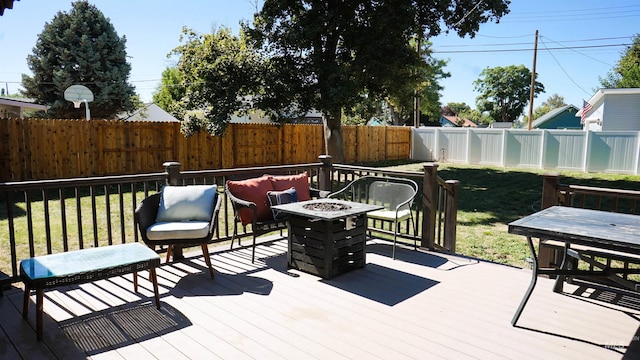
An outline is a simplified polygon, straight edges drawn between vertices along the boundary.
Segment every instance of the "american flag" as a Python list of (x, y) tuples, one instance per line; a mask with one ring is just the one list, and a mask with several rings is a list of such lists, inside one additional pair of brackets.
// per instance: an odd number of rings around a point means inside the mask
[(581, 117), (581, 124), (583, 124), (584, 126), (586, 115), (586, 113), (592, 109), (592, 105), (588, 102), (583, 99), (583, 105)]

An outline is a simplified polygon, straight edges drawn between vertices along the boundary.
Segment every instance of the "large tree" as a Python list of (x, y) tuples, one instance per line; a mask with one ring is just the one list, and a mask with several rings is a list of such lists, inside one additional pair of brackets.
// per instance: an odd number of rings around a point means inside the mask
[(133, 111), (138, 103), (134, 87), (127, 83), (131, 68), (130, 64), (126, 61), (125, 37), (119, 37), (109, 19), (93, 5), (84, 0), (73, 3), (70, 13), (58, 12), (50, 23), (46, 23), (43, 30), (39, 35), (32, 54), (27, 57), (27, 63), (34, 76), (22, 75), (23, 95), (33, 98), (39, 103), (50, 105), (49, 116), (65, 118), (79, 118), (84, 116), (84, 110), (75, 109), (73, 103), (65, 100), (63, 94), (66, 88), (75, 84), (81, 84), (92, 90), (95, 99), (90, 105), (92, 117), (103, 118), (110, 118), (123, 111)]
[[(415, 86), (419, 84), (413, 71), (421, 65), (421, 59), (409, 43), (418, 36), (429, 38), (449, 29), (456, 32), (461, 36), (474, 35), (480, 24), (492, 20), (497, 20), (508, 12), (509, 0), (488, 0), (479, 2), (474, 0), (432, 0), (428, 1), (406, 0), (373, 1), (369, 0), (330, 1), (322, 0), (265, 0), (263, 7), (255, 17), (251, 35), (268, 55), (269, 80), (265, 84), (265, 99), (272, 98), (274, 106), (268, 108), (276, 111), (279, 104), (295, 104), (299, 111), (315, 108), (324, 114), (325, 136), (328, 152), (337, 163), (344, 160), (341, 118), (344, 109), (351, 109), (365, 96), (376, 99), (383, 99), (395, 88), (409, 84)], [(262, 105), (266, 109), (269, 104), (266, 100)]]
[(259, 51), (251, 46), (246, 40), (245, 33), (241, 32), (239, 36), (233, 35), (229, 28), (222, 27), (211, 34), (200, 34), (186, 28), (182, 29), (184, 44), (174, 49), (173, 53), (180, 56), (176, 75), (169, 72), (163, 73), (163, 84), (176, 86), (176, 82), (184, 84), (184, 88), (178, 86), (170, 98), (178, 101), (171, 110), (174, 115), (182, 120), (182, 132), (188, 136), (196, 131), (203, 130), (216, 135), (222, 135), (233, 113), (250, 110), (255, 105), (259, 109), (260, 93), (264, 70), (264, 62)]
[(604, 78), (599, 78), (601, 85), (605, 88), (640, 88), (640, 34), (638, 34), (634, 37), (633, 44), (626, 49), (615, 68)]
[[(514, 121), (522, 114), (525, 107), (529, 103), (531, 84), (531, 71), (523, 65), (512, 65), (504, 67), (485, 68), (480, 74), (479, 78), (474, 82), (475, 88), (481, 94), (476, 98), (478, 110), (488, 112), (495, 121), (508, 122)], [(534, 88), (534, 96), (544, 91), (544, 87), (542, 83), (536, 81)]]

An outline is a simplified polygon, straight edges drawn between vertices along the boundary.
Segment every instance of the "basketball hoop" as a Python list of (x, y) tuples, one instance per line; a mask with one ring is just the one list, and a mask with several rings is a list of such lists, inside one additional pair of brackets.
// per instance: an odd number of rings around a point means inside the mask
[(87, 120), (90, 120), (90, 112), (88, 103), (94, 101), (94, 96), (90, 89), (83, 85), (70, 85), (64, 92), (64, 98), (68, 101), (73, 102), (75, 108), (79, 108), (84, 101), (86, 107), (85, 112)]

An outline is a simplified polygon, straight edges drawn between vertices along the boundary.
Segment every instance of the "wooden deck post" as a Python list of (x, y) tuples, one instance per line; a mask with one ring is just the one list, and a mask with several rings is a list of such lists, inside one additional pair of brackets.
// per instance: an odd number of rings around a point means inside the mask
[[(180, 185), (180, 173), (181, 163), (176, 161), (168, 161), (162, 164), (165, 168), (167, 176), (166, 180), (166, 184), (174, 186)], [(179, 245), (173, 245), (171, 252), (173, 260), (180, 260), (184, 259), (183, 251), (183, 247)]]
[(542, 196), (541, 205), (541, 210), (558, 204), (557, 187), (559, 182), (560, 173), (550, 172), (542, 174), (543, 178)]
[(318, 177), (318, 182), (319, 190), (326, 191), (333, 191), (331, 181), (331, 176), (332, 160), (331, 162), (332, 157), (329, 155), (320, 155), (319, 158), (323, 165), (320, 169)]
[(421, 247), (426, 247), (430, 249), (435, 249), (436, 218), (437, 206), (437, 173), (438, 163), (429, 163), (424, 165), (423, 194), (423, 211), (422, 232)]
[(173, 161), (169, 161), (162, 164), (165, 168), (167, 176), (166, 183), (166, 184), (171, 185), (179, 185), (181, 163), (179, 162)]
[(458, 206), (458, 187), (460, 182), (457, 180), (447, 180), (446, 183), (448, 187), (448, 191), (446, 192), (445, 211), (444, 238), (444, 247), (451, 253), (455, 253), (456, 249), (457, 214)]
[[(559, 182), (560, 173), (550, 172), (543, 174), (543, 181), (541, 205), (541, 210), (558, 204), (558, 198), (557, 189)], [(541, 245), (539, 246), (538, 265), (541, 268), (546, 268), (554, 266), (558, 263), (557, 258), (562, 255), (552, 247)]]

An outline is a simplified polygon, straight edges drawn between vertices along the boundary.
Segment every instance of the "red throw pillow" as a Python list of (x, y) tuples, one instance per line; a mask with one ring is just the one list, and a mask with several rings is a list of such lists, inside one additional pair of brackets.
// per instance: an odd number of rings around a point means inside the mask
[(307, 171), (303, 173), (294, 175), (282, 175), (276, 176), (272, 175), (270, 176), (273, 190), (278, 191), (283, 191), (293, 187), (296, 189), (297, 195), (299, 201), (306, 201), (311, 199), (309, 188), (309, 183)]
[[(255, 203), (257, 207), (257, 221), (262, 221), (270, 219), (272, 216), (268, 202), (267, 192), (274, 190), (269, 176), (264, 175), (258, 178), (254, 178), (245, 180), (237, 181), (227, 180), (227, 187), (233, 195), (241, 199)], [(253, 214), (252, 209), (244, 208), (239, 210), (239, 216), (243, 225), (246, 225), (252, 223)]]

